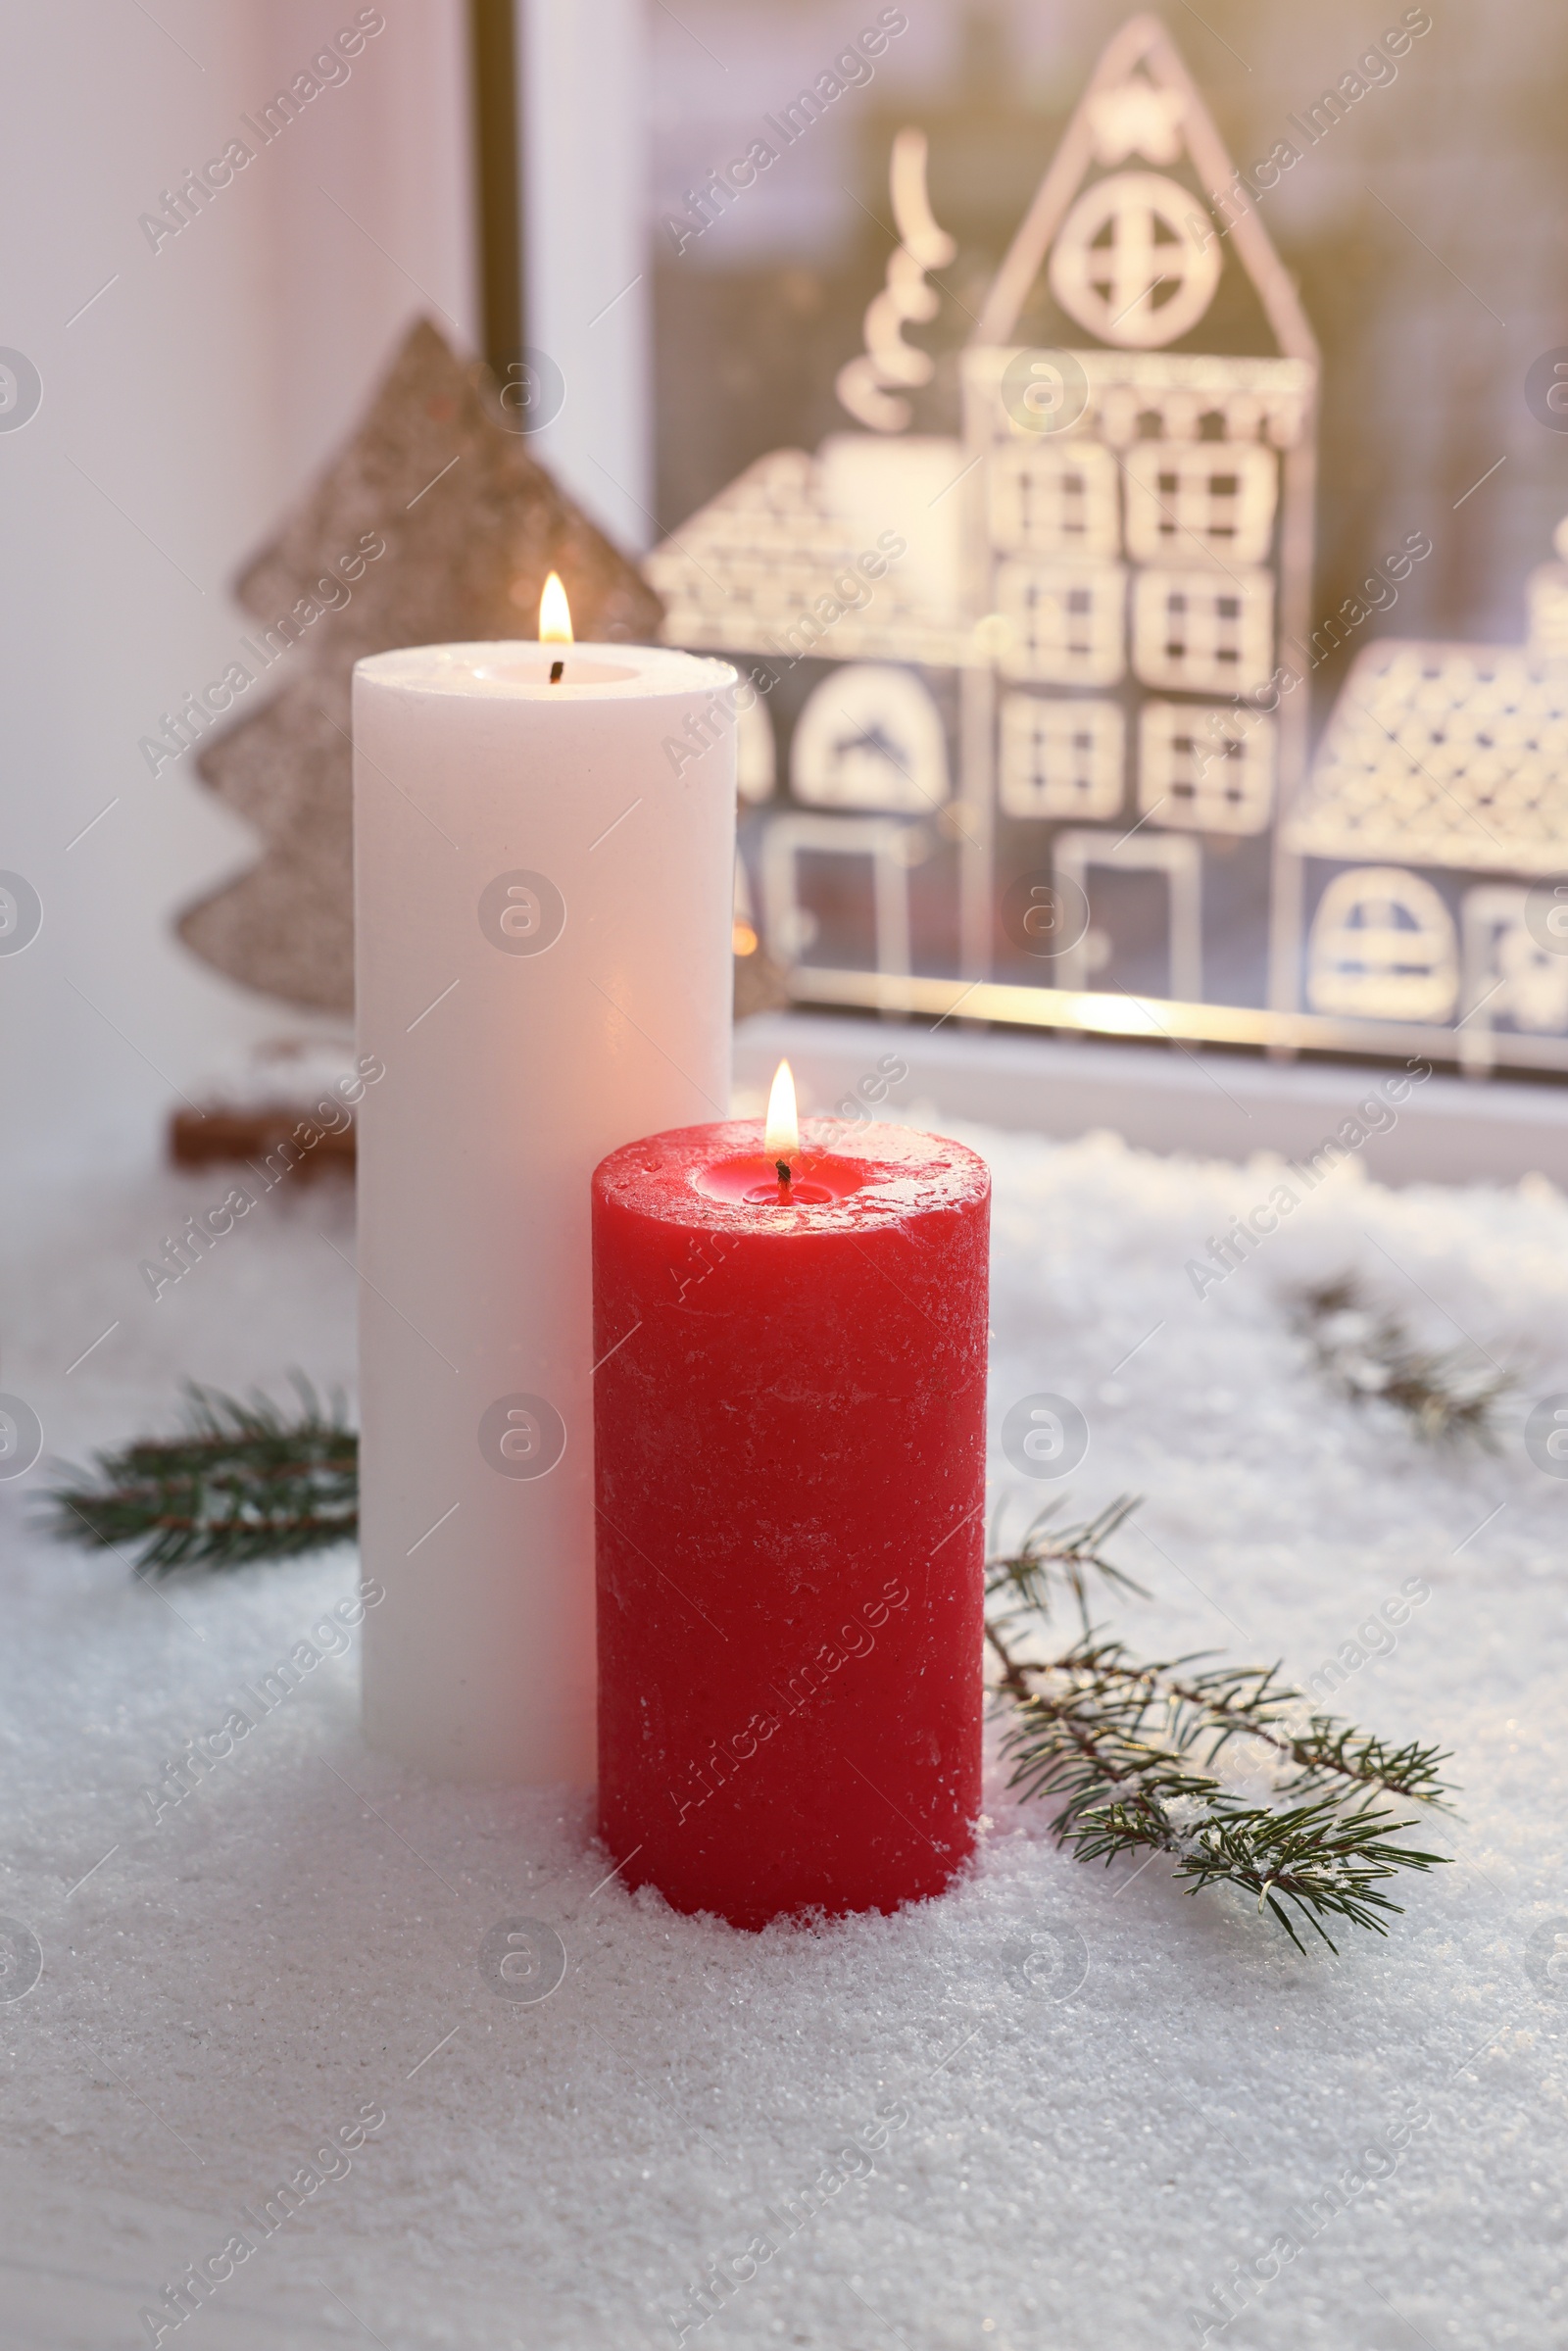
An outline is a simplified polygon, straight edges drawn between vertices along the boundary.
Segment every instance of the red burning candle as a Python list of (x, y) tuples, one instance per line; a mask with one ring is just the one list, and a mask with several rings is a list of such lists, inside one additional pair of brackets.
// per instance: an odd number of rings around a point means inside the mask
[(767, 1126), (736, 1121), (670, 1132), (621, 1148), (599, 1165), (593, 1184), (600, 1827), (626, 1884), (653, 1883), (680, 1911), (711, 1910), (748, 1929), (794, 1910), (885, 1910), (940, 1890), (971, 1850), (980, 1795), (984, 1433), (990, 1185), (985, 1163), (961, 1145), (888, 1126), (859, 1130), (851, 1148), (800, 1147), (787, 1067), (776, 1084)]

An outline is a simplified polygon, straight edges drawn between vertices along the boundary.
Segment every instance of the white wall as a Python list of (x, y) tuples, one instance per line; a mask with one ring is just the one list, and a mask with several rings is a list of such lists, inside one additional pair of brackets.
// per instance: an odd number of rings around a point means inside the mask
[(356, 14), (355, 0), (161, 0), (156, 13), (87, 0), (25, 9), (11, 0), (0, 127), (8, 267), (0, 344), (25, 352), (42, 375), (43, 405), (24, 429), (0, 432), (0, 658), (6, 724), (0, 756), (0, 866), (24, 873), (43, 901), (43, 929), (24, 954), (0, 955), (0, 1151), (60, 1164), (112, 1149), (153, 1155), (175, 1094), (249, 1039), (311, 1024), (212, 975), (172, 938), (170, 916), (256, 854), (249, 830), (216, 808), (185, 765), (150, 776), (136, 745), (184, 691), (217, 673), (245, 624), (226, 583), (349, 426), (407, 321), (426, 309), (466, 342), (475, 341), (465, 10), (461, 0), (379, 0), (386, 27), (191, 223), (154, 252), (137, 222), (187, 167), (204, 164)]

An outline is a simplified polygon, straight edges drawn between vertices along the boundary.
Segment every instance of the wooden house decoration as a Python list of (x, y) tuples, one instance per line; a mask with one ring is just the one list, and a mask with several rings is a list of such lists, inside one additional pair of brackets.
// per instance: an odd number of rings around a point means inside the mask
[(1381, 640), (1363, 650), (1348, 674), (1304, 791), (1285, 826), (1287, 851), (1304, 862), (1312, 905), (1306, 936), (1306, 1000), (1310, 1012), (1364, 1021), (1428, 1023), (1464, 1068), (1483, 1073), (1496, 1062), (1568, 1069), (1568, 526), (1554, 535), (1559, 561), (1540, 566), (1526, 583), (1530, 637), (1523, 647)]
[[(865, 355), (840, 371), (840, 399), (868, 429), (761, 459), (656, 551), (647, 564), (673, 642), (734, 658), (760, 688), (743, 723), (742, 759), (762, 932), (799, 1001), (939, 1009), (940, 982), (1031, 995), (1054, 1025), (1127, 1025), (1098, 1012), (1109, 997), (1263, 1004), (1276, 814), (1304, 763), (1305, 696), (1269, 694), (1283, 644), (1305, 641), (1317, 351), (1298, 299), (1191, 76), (1156, 20), (1138, 17), (1107, 47), (996, 279), (963, 363), (962, 437), (910, 434), (907, 390), (929, 380), (932, 361), (903, 331), (937, 308), (926, 279), (953, 252), (925, 200), (923, 134), (908, 129), (894, 144), (891, 196), (901, 243), (866, 318)], [(1009, 919), (1022, 882), (1049, 921)]]
[[(964, 360), (966, 452), (977, 478), (980, 605), (995, 617), (994, 660), (972, 681), (973, 820), (1004, 874), (1048, 862), (1057, 891), (1056, 987), (1077, 993), (1097, 986), (1189, 1002), (1263, 989), (1277, 812), (1299, 775), (1305, 751), (1305, 696), (1279, 692), (1282, 648), (1302, 643), (1308, 625), (1317, 347), (1295, 291), (1194, 84), (1163, 28), (1147, 17), (1128, 24), (1108, 46), (994, 284)], [(966, 974), (979, 973), (986, 941), (977, 852), (965, 944)], [(1011, 938), (1011, 976), (1021, 977), (1029, 949)]]
[(1462, 1063), (1568, 1067), (1568, 536), (1530, 583), (1531, 642), (1518, 649), (1372, 643), (1355, 662), (1309, 780), (1306, 770), (1317, 348), (1292, 282), (1179, 55), (1156, 20), (1137, 17), (1107, 46), (995, 280), (962, 360), (962, 438), (911, 434), (908, 392), (930, 381), (931, 356), (905, 336), (936, 312), (928, 281), (952, 252), (925, 200), (923, 134), (895, 141), (891, 196), (901, 241), (865, 319), (865, 353), (839, 373), (840, 399), (866, 430), (763, 458), (655, 552), (648, 564), (674, 642), (735, 658), (758, 689), (742, 719), (742, 773), (760, 929), (797, 1001), (1298, 1049), (1435, 1053)]

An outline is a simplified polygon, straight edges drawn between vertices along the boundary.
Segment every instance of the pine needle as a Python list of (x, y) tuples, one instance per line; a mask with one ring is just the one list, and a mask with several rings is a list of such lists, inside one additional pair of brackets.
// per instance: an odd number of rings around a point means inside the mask
[[(1398, 1747), (1310, 1707), (1274, 1668), (1206, 1665), (1201, 1655), (1144, 1662), (1087, 1625), (1084, 1570), (1137, 1590), (1099, 1550), (1136, 1505), (1124, 1499), (1082, 1526), (1048, 1540), (1037, 1520), (1018, 1554), (988, 1562), (987, 1594), (1016, 1602), (987, 1615), (987, 1639), (1002, 1668), (994, 1690), (1013, 1715), (1002, 1741), (1022, 1798), (1054, 1801), (1053, 1835), (1084, 1861), (1162, 1850), (1194, 1893), (1213, 1884), (1232, 1884), (1266, 1907), (1299, 1948), (1303, 1923), (1335, 1949), (1324, 1921), (1336, 1919), (1382, 1934), (1385, 1916), (1401, 1912), (1383, 1885), (1403, 1870), (1427, 1872), (1448, 1857), (1393, 1841), (1417, 1819), (1398, 1816), (1385, 1801), (1443, 1806), (1446, 1752), (1414, 1740)], [(1053, 1582), (1074, 1594), (1084, 1620), (1081, 1637), (1065, 1653), (1040, 1661), (1014, 1645), (1030, 1617), (1049, 1619)], [(1228, 1765), (1265, 1783), (1263, 1801), (1222, 1775)]]
[(1437, 1351), (1419, 1347), (1402, 1317), (1387, 1304), (1376, 1300), (1354, 1275), (1347, 1274), (1292, 1294), (1297, 1324), (1310, 1342), (1320, 1370), (1351, 1400), (1363, 1403), (1382, 1400), (1403, 1411), (1421, 1437), (1436, 1442), (1471, 1437), (1489, 1450), (1496, 1449), (1495, 1406), (1518, 1386), (1516, 1373), (1496, 1366), (1474, 1346)]
[(185, 1567), (230, 1568), (259, 1559), (297, 1556), (355, 1539), (358, 1529), (358, 1435), (345, 1424), (341, 1396), (324, 1406), (308, 1381), (294, 1374), (300, 1408), (292, 1414), (258, 1393), (246, 1401), (189, 1383), (185, 1430), (173, 1438), (140, 1440), (117, 1451), (97, 1453), (90, 1471), (69, 1470), (67, 1482), (49, 1494), (49, 1530), (60, 1540), (90, 1547), (141, 1546), (136, 1571), (160, 1575)]
[[(1086, 1633), (1089, 1625), (1088, 1587), (1091, 1572), (1118, 1591), (1148, 1598), (1145, 1589), (1103, 1557), (1103, 1546), (1140, 1505), (1140, 1497), (1123, 1496), (1083, 1523), (1060, 1528), (1054, 1523), (1064, 1504), (1059, 1498), (1041, 1510), (1029, 1526), (1015, 1551), (986, 1560), (986, 1601), (1002, 1598), (1014, 1604), (1013, 1611), (1049, 1617), (1054, 1589), (1061, 1586), (1073, 1598)], [(997, 1542), (999, 1532), (994, 1525), (992, 1541)]]

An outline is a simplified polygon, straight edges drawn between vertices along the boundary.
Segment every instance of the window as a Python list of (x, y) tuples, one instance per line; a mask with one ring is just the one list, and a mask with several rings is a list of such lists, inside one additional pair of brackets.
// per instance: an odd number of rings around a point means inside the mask
[(1277, 494), (1278, 466), (1274, 454), (1256, 444), (1143, 442), (1136, 444), (1127, 455), (1127, 551), (1140, 562), (1190, 563), (1206, 556), (1238, 565), (1262, 563), (1270, 553)]
[(1115, 816), (1122, 807), (1124, 788), (1124, 718), (1119, 705), (1102, 701), (1050, 699), (1013, 692), (1002, 703), (999, 794), (1004, 813), (1020, 818), (1065, 817), (1086, 819)]
[(1249, 834), (1265, 830), (1272, 812), (1276, 757), (1275, 719), (1232, 706), (1202, 706), (1151, 702), (1142, 712), (1138, 801), (1140, 811), (1161, 824), (1203, 832)]
[(1092, 441), (1038, 448), (1006, 447), (994, 453), (989, 471), (990, 531), (993, 545), (1002, 552), (1033, 552), (1052, 556), (1113, 559), (1119, 552), (1120, 539), (1116, 460), (1108, 450)]
[(1069, 685), (1102, 686), (1117, 682), (1125, 672), (1125, 573), (1121, 565), (1049, 565), (1012, 561), (998, 565), (997, 609), (1012, 628), (1012, 641), (999, 661), (1004, 675), (1014, 680)]
[(1443, 1021), (1452, 1014), (1459, 977), (1454, 924), (1442, 898), (1426, 879), (1398, 868), (1369, 867), (1341, 872), (1326, 888), (1312, 923), (1308, 946), (1307, 999), (1315, 1011), (1374, 1018)]
[(1212, 695), (1217, 692), (1245, 697), (1265, 687), (1271, 674), (1273, 581), (1263, 570), (1234, 575), (1209, 570), (1152, 569), (1135, 576), (1132, 661), (1138, 677), (1147, 684)]
[(796, 725), (791, 752), (791, 785), (796, 798), (811, 806), (919, 812), (937, 808), (949, 798), (950, 784), (946, 736), (940, 712), (928, 689), (910, 669), (890, 664), (851, 663), (833, 668), (814, 689)]

